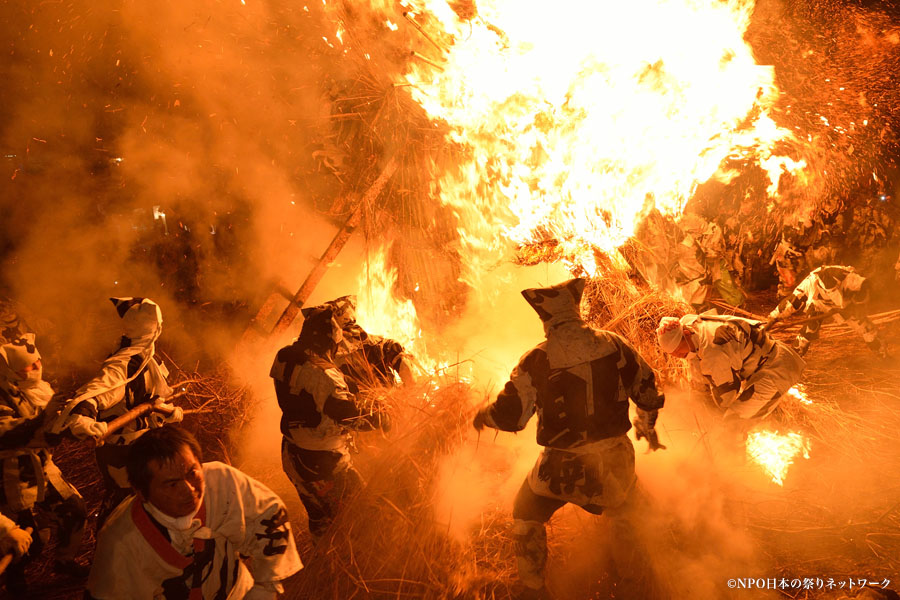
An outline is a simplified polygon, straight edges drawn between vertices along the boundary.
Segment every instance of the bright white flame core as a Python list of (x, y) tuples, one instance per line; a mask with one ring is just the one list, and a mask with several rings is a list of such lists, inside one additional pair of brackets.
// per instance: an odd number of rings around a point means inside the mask
[(797, 433), (780, 434), (776, 431), (764, 430), (749, 433), (746, 442), (746, 450), (749, 458), (761, 466), (771, 477), (774, 483), (782, 486), (789, 468), (799, 454), (805, 459), (808, 459), (811, 444), (809, 439)]
[(808, 396), (804, 384), (798, 384), (788, 390), (787, 394), (792, 397), (798, 400), (803, 404), (808, 405), (812, 405), (812, 400)]
[(755, 2), (751, 0), (637, 0), (615, 3), (563, 0), (550, 4), (533, 0), (478, 1), (478, 18), (461, 22), (444, 1), (429, 0), (416, 18), (436, 38), (448, 44), (441, 70), (415, 60), (406, 76), (413, 96), (433, 118), (449, 124), (449, 139), (468, 147), (470, 160), (440, 177), (441, 201), (455, 208), (468, 264), (467, 282), (477, 283), (477, 272), (508, 254), (511, 246), (550, 236), (560, 240), (569, 256), (586, 256), (591, 245), (609, 251), (627, 240), (649, 198), (663, 211), (679, 212), (698, 184), (710, 179), (728, 157), (756, 163), (770, 175), (769, 194), (775, 194), (781, 173), (804, 168), (804, 163), (777, 156), (774, 145), (792, 135), (775, 124), (766, 112), (778, 95), (772, 67), (758, 65), (743, 37)]

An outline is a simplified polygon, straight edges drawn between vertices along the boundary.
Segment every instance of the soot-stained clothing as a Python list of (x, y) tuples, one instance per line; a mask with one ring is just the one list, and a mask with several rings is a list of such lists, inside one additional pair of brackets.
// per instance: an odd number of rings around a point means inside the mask
[(345, 453), (348, 447), (350, 430), (364, 431), (374, 429), (380, 422), (378, 413), (363, 409), (349, 390), (341, 372), (329, 358), (312, 352), (301, 343), (296, 343), (278, 351), (270, 373), (274, 381), (277, 399), (283, 414), (281, 421), (281, 433), (290, 444), (309, 450), (324, 450)]
[[(123, 323), (123, 335), (118, 349), (104, 361), (98, 374), (78, 389), (65, 406), (58, 421), (61, 430), (75, 419), (82, 418), (108, 423), (135, 407), (171, 396), (173, 391), (167, 382), (168, 370), (155, 356), (155, 343), (161, 333), (162, 321), (161, 311), (156, 303), (146, 298), (112, 298), (113, 303)], [(109, 437), (96, 451), (96, 459), (107, 489), (107, 493), (100, 511), (101, 521), (129, 494), (131, 489), (124, 469), (129, 445), (151, 428), (162, 427), (167, 419), (160, 413), (151, 411), (137, 418)]]
[[(486, 425), (505, 431), (521, 431), (534, 414), (538, 415), (537, 442), (546, 448), (528, 479), (536, 493), (566, 500), (587, 508), (620, 505), (633, 482), (633, 448), (625, 435), (631, 428), (629, 417), (629, 398), (636, 404), (639, 417), (652, 429), (665, 398), (657, 391), (654, 371), (625, 339), (611, 332), (591, 330), (585, 326), (584, 345), (576, 352), (582, 362), (574, 363), (563, 356), (548, 354), (549, 341), (541, 344), (525, 354), (513, 371), (510, 380), (487, 411)], [(622, 481), (617, 482), (609, 463), (628, 462), (630, 452), (632, 468)]]
[(77, 493), (71, 485), (66, 482), (52, 459), (51, 451), (41, 429), (44, 419), (42, 414), (53, 393), (47, 385), (45, 389), (31, 391), (21, 390), (11, 386), (0, 386), (0, 461), (2, 465), (2, 486), (0, 490), (0, 504), (14, 512), (31, 509), (36, 503), (43, 502), (50, 488), (54, 489), (65, 498)]
[(590, 343), (581, 356), (584, 361), (573, 364), (558, 361), (555, 367), (548, 352), (548, 342), (542, 343), (524, 355), (512, 372), (511, 378), (490, 408), (488, 424), (504, 431), (520, 431), (534, 413), (538, 415), (537, 443), (543, 446), (560, 449), (569, 449), (627, 433), (631, 427), (628, 415), (628, 399), (633, 400), (640, 411), (654, 412), (663, 406), (663, 397), (656, 389), (655, 375), (652, 369), (624, 338), (612, 332), (585, 330)]
[(187, 530), (168, 529), (154, 515), (154, 510), (134, 496), (122, 503), (109, 518), (98, 536), (97, 547), (88, 583), (88, 597), (98, 600), (203, 600), (244, 598), (253, 587), (274, 593), (282, 591), (281, 581), (303, 568), (291, 532), (289, 520), (282, 500), (264, 485), (236, 469), (216, 461), (202, 464), (205, 486), (202, 507)]
[[(49, 421), (44, 411), (51, 410), (53, 391), (50, 385), (39, 376), (35, 379), (21, 379), (15, 374), (21, 364), (39, 364), (40, 355), (34, 345), (34, 334), (28, 333), (21, 338), (0, 346), (0, 461), (2, 477), (0, 484), (0, 512), (23, 528), (30, 526), (36, 531), (30, 555), (39, 555), (42, 548), (38, 531), (55, 529), (60, 537), (56, 552), (57, 560), (71, 561), (76, 554), (82, 538), (86, 515), (84, 501), (74, 487), (66, 480), (52, 459), (50, 442), (44, 434)], [(41, 373), (39, 368), (32, 373)]]
[(798, 284), (791, 294), (781, 301), (769, 315), (770, 319), (786, 318), (795, 313), (804, 313), (811, 318), (824, 317), (804, 324), (795, 341), (796, 347), (801, 354), (805, 354), (811, 343), (819, 337), (821, 326), (828, 320), (845, 323), (860, 335), (869, 347), (878, 354), (882, 355), (886, 353), (883, 345), (877, 335), (877, 329), (867, 315), (870, 296), (868, 282), (851, 267), (836, 265), (819, 267), (813, 271)]
[[(173, 391), (167, 382), (168, 370), (155, 356), (155, 343), (161, 333), (162, 317), (158, 306), (147, 298), (114, 298), (113, 301), (122, 320), (125, 331), (120, 341), (119, 348), (104, 361), (98, 374), (78, 389), (63, 411), (64, 416), (81, 415), (107, 422), (113, 420), (140, 404), (171, 396)], [(106, 443), (112, 445), (128, 445), (150, 428), (162, 426), (164, 422), (157, 414), (151, 413), (130, 423), (108, 439)]]
[(361, 487), (362, 479), (353, 467), (349, 452), (350, 432), (370, 430), (387, 425), (387, 416), (378, 410), (365, 408), (349, 389), (342, 373), (333, 362), (332, 357), (342, 337), (341, 328), (333, 316), (333, 308), (325, 307), (308, 313), (298, 340), (277, 352), (270, 374), (274, 381), (277, 399), (283, 414), (281, 422), (283, 468), (294, 485), (308, 513), (310, 530), (315, 535), (321, 535), (334, 519), (344, 498)]
[(775, 409), (785, 393), (798, 382), (805, 366), (803, 359), (786, 345), (773, 339), (764, 331), (761, 322), (738, 317), (702, 314), (681, 317), (681, 324), (692, 333), (697, 350), (688, 354), (693, 379), (704, 381), (709, 387), (716, 404), (727, 412), (746, 419), (765, 417)]
[(343, 327), (342, 332), (343, 337), (335, 356), (335, 363), (344, 376), (349, 388), (355, 393), (359, 391), (360, 387), (393, 385), (397, 374), (401, 371), (404, 354), (404, 349), (400, 343), (388, 338), (369, 334), (357, 324), (353, 324)]
[(611, 550), (623, 579), (635, 571), (633, 538), (628, 516), (636, 488), (633, 445), (626, 434), (630, 428), (629, 400), (635, 402), (642, 431), (652, 431), (665, 398), (657, 391), (654, 371), (624, 338), (611, 332), (591, 329), (580, 317), (579, 305), (586, 281), (577, 279), (549, 288), (525, 290), (522, 294), (542, 319), (547, 339), (524, 355), (495, 402), (479, 412), (476, 422), (505, 431), (521, 431), (534, 414), (538, 414), (537, 442), (545, 448), (519, 491), (513, 509), (515, 542), (519, 575), (523, 585), (535, 589), (542, 587), (547, 548), (545, 524), (559, 507), (571, 502), (592, 513), (609, 515), (618, 534)]
[(355, 295), (348, 295), (331, 300), (319, 306), (303, 309), (303, 314), (307, 316), (323, 309), (331, 309), (334, 319), (341, 328), (341, 338), (334, 354), (334, 361), (344, 376), (349, 389), (355, 394), (373, 387), (390, 386), (396, 384), (398, 375), (405, 385), (413, 382), (414, 377), (403, 347), (400, 343), (392, 339), (368, 333), (356, 322), (357, 300)]

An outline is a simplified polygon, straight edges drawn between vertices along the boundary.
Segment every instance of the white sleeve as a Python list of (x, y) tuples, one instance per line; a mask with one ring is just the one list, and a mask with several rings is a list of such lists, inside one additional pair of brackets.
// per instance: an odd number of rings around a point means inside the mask
[(233, 468), (235, 479), (243, 508), (243, 538), (238, 544), (237, 551), (250, 559), (248, 566), (257, 586), (272, 591), (281, 591), (279, 581), (292, 575), (303, 568), (291, 530), (290, 523), (283, 501), (265, 485)]

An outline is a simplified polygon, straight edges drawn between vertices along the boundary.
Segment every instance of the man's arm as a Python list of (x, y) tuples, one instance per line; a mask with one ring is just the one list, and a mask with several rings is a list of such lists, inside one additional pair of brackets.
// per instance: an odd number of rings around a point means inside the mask
[(621, 381), (628, 396), (639, 409), (646, 411), (655, 411), (663, 407), (665, 400), (664, 395), (658, 391), (654, 369), (645, 360), (624, 338), (615, 334), (614, 338), (620, 351), (618, 366)]
[(622, 336), (614, 336), (620, 351), (620, 359), (618, 365), (621, 381), (628, 396), (636, 405), (637, 419), (633, 422), (637, 439), (647, 438), (651, 450), (666, 449), (663, 445), (659, 443), (655, 429), (659, 409), (663, 407), (665, 400), (664, 395), (658, 390), (654, 371), (638, 352)]
[[(30, 446), (34, 447), (33, 443), (39, 434), (43, 419), (40, 413), (30, 418), (20, 417), (14, 409), (7, 405), (0, 403), (0, 450), (13, 450)], [(0, 394), (5, 393), (0, 390)]]
[(19, 528), (15, 522), (4, 515), (0, 513), (0, 555), (11, 553), (18, 557), (20, 557), (27, 553), (32, 541), (32, 537), (29, 531)]
[(325, 397), (323, 408), (324, 414), (342, 426), (359, 431), (368, 431), (376, 428), (389, 429), (389, 416), (377, 406), (367, 409), (359, 404), (359, 400), (349, 390), (343, 375), (336, 367), (329, 367), (319, 370), (318, 376), (320, 380), (320, 391)]
[(524, 429), (528, 421), (534, 413), (539, 390), (548, 381), (550, 368), (546, 352), (540, 348), (535, 348), (524, 355), (512, 372), (510, 379), (498, 395), (497, 400), (477, 413), (473, 424), (478, 431), (485, 426), (505, 431), (515, 432)]
[(234, 503), (235, 515), (243, 519), (243, 539), (236, 542), (237, 551), (250, 559), (248, 568), (256, 584), (245, 598), (254, 600), (273, 599), (284, 590), (280, 581), (294, 574), (303, 568), (291, 531), (289, 518), (282, 500), (266, 486), (236, 469), (228, 467), (236, 484), (236, 498)]
[(809, 298), (812, 294), (812, 290), (814, 283), (815, 274), (810, 274), (796, 286), (792, 293), (783, 299), (771, 312), (768, 316), (767, 322), (770, 324), (776, 320), (785, 319), (796, 312), (801, 313), (804, 311)]

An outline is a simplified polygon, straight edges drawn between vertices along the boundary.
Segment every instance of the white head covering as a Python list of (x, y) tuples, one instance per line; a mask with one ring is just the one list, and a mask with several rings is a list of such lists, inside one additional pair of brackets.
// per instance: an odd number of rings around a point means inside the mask
[(679, 318), (667, 316), (661, 319), (656, 332), (660, 348), (663, 352), (672, 353), (677, 349), (683, 338), (683, 327)]
[(353, 295), (347, 295), (327, 302), (324, 304), (332, 306), (335, 318), (339, 325), (344, 329), (356, 323), (357, 296)]
[[(46, 405), (53, 393), (49, 383), (42, 380), (42, 367), (40, 363), (41, 356), (34, 343), (36, 334), (28, 332), (17, 339), (0, 345), (0, 387), (18, 396), (24, 394), (34, 407), (42, 407)], [(26, 368), (38, 363), (38, 367), (25, 372)], [(27, 417), (32, 415), (22, 413)]]
[(131, 340), (131, 346), (148, 346), (154, 343), (161, 333), (162, 318), (159, 306), (150, 299), (137, 297), (129, 297), (125, 298), (110, 298), (122, 320), (123, 330), (123, 335)]
[(576, 278), (545, 288), (535, 288), (523, 290), (522, 294), (541, 319), (547, 339), (546, 350), (551, 368), (565, 368), (588, 362), (616, 351), (615, 345), (601, 332), (594, 331), (582, 320), (579, 307), (586, 281), (580, 278)]
[(580, 303), (586, 283), (584, 278), (576, 278), (545, 288), (530, 288), (521, 292), (526, 300), (538, 314), (544, 325), (545, 333), (549, 333), (551, 329), (565, 322), (582, 322), (580, 311)]
[(842, 285), (843, 290), (856, 292), (861, 290), (866, 279), (860, 275), (854, 270), (850, 270), (844, 279)]

